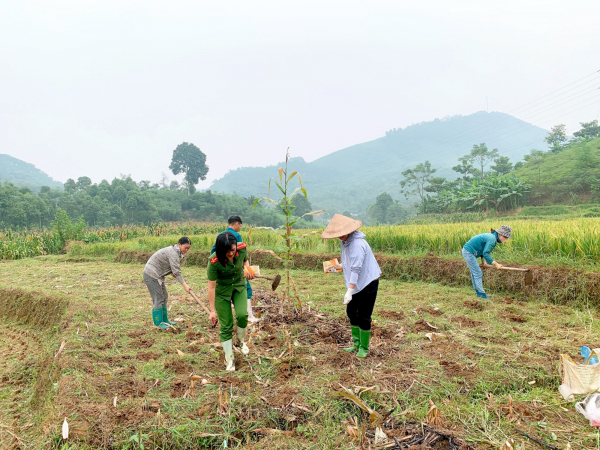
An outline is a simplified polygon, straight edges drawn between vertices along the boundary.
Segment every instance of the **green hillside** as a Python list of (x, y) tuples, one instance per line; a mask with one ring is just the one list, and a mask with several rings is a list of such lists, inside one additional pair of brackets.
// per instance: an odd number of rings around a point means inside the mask
[(575, 201), (585, 201), (600, 196), (600, 138), (592, 140), (573, 144), (559, 153), (546, 152), (530, 158), (522, 168), (510, 172), (533, 186), (529, 204), (536, 205), (543, 205), (561, 203), (571, 203)]
[[(301, 173), (312, 205), (316, 209), (327, 209), (330, 213), (348, 211), (359, 214), (364, 212), (380, 193), (387, 192), (396, 199), (406, 201), (401, 195), (399, 183), (402, 178), (401, 172), (428, 159), (437, 170), (436, 175), (453, 179), (458, 174), (451, 170), (459, 157), (469, 153), (474, 144), (485, 142), (490, 149), (497, 148), (501, 155), (510, 157), (513, 162), (520, 160), (531, 148), (547, 148), (543, 140), (547, 131), (505, 114), (497, 112), (479, 112), (468, 116), (456, 116), (412, 125), (404, 129), (389, 130), (384, 137), (336, 151), (312, 162), (307, 162), (300, 158), (294, 158), (289, 167)], [(276, 165), (268, 168), (247, 167), (231, 171), (211, 185), (211, 191), (239, 194), (245, 196), (266, 194), (268, 179), (277, 174)]]
[(27, 187), (37, 192), (43, 186), (63, 188), (63, 184), (54, 180), (44, 172), (37, 168), (32, 164), (23, 161), (6, 154), (0, 154), (0, 182), (9, 182), (20, 187)]

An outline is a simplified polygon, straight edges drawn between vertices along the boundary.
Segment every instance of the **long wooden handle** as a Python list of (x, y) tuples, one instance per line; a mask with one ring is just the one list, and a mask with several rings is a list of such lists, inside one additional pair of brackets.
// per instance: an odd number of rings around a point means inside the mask
[(527, 272), (531, 269), (525, 268), (520, 268), (508, 267), (504, 266), (499, 270), (505, 270), (516, 271)]
[(266, 279), (272, 281), (274, 280), (274, 278), (265, 276), (257, 275), (255, 275), (255, 278), (259, 278)]
[(204, 310), (208, 315), (210, 315), (210, 311), (209, 310), (206, 306), (204, 302), (198, 297), (195, 294), (191, 289), (190, 292), (190, 293), (194, 299)]

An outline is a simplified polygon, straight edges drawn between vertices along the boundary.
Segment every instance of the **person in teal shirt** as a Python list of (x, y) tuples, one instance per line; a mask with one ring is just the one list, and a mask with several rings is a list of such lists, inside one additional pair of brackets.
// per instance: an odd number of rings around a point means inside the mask
[(470, 239), (462, 248), (462, 255), (470, 269), (472, 284), (476, 292), (478, 298), (489, 299), (483, 287), (482, 281), (483, 275), (482, 271), (477, 261), (477, 257), (482, 257), (487, 263), (493, 266), (497, 269), (501, 269), (503, 266), (493, 259), (490, 254), (495, 247), (497, 243), (502, 243), (511, 237), (512, 229), (507, 225), (503, 225), (496, 230), (492, 229), (490, 233), (485, 233), (477, 235)]
[[(226, 232), (229, 232), (234, 235), (238, 243), (243, 242), (241, 234), (239, 232), (242, 226), (242, 219), (238, 216), (233, 215), (228, 218), (228, 228), (219, 234), (219, 235)], [(246, 285), (248, 304), (248, 322), (256, 322), (259, 320), (253, 315), (252, 308), (252, 304), (251, 300), (253, 295), (252, 288), (249, 281), (246, 279)], [(211, 250), (211, 254), (215, 252), (216, 248), (216, 240)], [(244, 264), (249, 266), (249, 261)]]

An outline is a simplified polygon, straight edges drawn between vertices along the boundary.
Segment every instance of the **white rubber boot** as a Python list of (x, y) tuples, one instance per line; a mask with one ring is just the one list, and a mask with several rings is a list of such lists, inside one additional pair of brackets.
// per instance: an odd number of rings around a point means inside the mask
[(235, 365), (232, 340), (230, 338), (230, 340), (222, 342), (222, 346), (225, 354), (226, 370), (227, 371), (235, 371)]
[(248, 322), (254, 323), (259, 321), (260, 319), (255, 317), (253, 314), (251, 298), (248, 298), (247, 302), (248, 302), (247, 306), (248, 316)]
[(238, 340), (240, 344), (241, 349), (241, 353), (246, 357), (249, 353), (249, 349), (245, 341), (244, 341), (246, 334), (246, 328), (240, 328), (238, 325), (237, 330), (237, 334)]

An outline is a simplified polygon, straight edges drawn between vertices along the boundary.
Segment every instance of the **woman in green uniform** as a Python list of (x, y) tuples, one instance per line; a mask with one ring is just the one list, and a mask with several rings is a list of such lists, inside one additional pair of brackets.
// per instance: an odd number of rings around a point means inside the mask
[[(208, 288), (208, 299), (210, 306), (210, 322), (213, 327), (220, 321), (220, 339), (225, 355), (226, 371), (235, 371), (232, 340), (233, 330), (233, 317), (231, 303), (234, 306), (237, 326), (237, 334), (242, 354), (247, 356), (249, 349), (244, 340), (245, 339), (248, 316), (246, 282), (243, 269), (244, 262), (248, 259), (246, 244), (237, 242), (236, 238), (231, 232), (224, 232), (217, 237), (215, 251), (210, 257), (207, 268)], [(251, 274), (246, 274), (246, 278), (251, 279), (255, 277)]]

